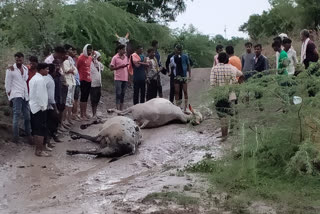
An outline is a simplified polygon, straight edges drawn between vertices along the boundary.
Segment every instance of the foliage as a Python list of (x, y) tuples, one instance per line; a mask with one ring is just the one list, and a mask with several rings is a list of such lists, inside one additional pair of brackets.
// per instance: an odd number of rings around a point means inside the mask
[[(311, 65), (309, 69), (301, 72), (298, 77), (281, 75), (276, 75), (274, 71), (269, 71), (255, 75), (244, 84), (214, 88), (209, 99), (214, 100), (214, 104), (221, 100), (228, 100), (229, 92), (236, 91), (238, 98), (238, 104), (234, 107), (237, 114), (230, 118), (234, 123), (232, 141), (235, 149), (228, 152), (225, 158), (218, 160), (207, 159), (195, 165), (188, 166), (187, 169), (192, 172), (200, 172), (209, 174), (214, 184), (235, 195), (244, 194), (256, 200), (260, 198), (289, 204), (290, 206), (305, 209), (301, 204), (306, 204), (307, 209), (315, 204), (319, 204), (318, 196), (320, 192), (320, 188), (318, 184), (318, 178), (320, 171), (320, 95), (318, 86), (320, 81), (317, 75), (320, 70), (320, 62)], [(302, 104), (293, 104), (293, 96), (298, 96), (302, 98)], [(214, 110), (215, 105), (211, 105)]]
[(125, 10), (130, 13), (142, 18), (148, 22), (169, 21), (174, 21), (177, 15), (185, 11), (186, 7), (186, 0), (147, 0), (143, 1), (113, 0), (91, 0), (97, 2), (95, 1), (109, 2)]
[(276, 35), (283, 32), (289, 33), (295, 31), (306, 28), (310, 28), (314, 29), (318, 28), (319, 24), (320, 16), (320, 10), (319, 1), (317, 0), (269, 0), (272, 8), (268, 11), (264, 11), (261, 15), (255, 14), (250, 16), (249, 20), (240, 27), (240, 31), (247, 32), (252, 39), (256, 40), (262, 37), (268, 37)]

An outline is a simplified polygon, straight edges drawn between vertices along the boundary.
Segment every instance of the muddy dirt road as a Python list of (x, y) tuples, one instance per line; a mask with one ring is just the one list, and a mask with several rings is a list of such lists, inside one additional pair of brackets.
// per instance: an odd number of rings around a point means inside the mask
[[(65, 135), (63, 143), (57, 144), (50, 158), (40, 158), (33, 155), (33, 148), (26, 145), (19, 147), (8, 142), (0, 142), (0, 213), (87, 213), (120, 213), (207, 213), (204, 209), (183, 207), (173, 204), (150, 203), (143, 199), (151, 193), (160, 192), (164, 190), (181, 191), (187, 186), (194, 186), (197, 180), (202, 178), (186, 175), (181, 171), (187, 164), (196, 162), (202, 159), (204, 155), (211, 155), (217, 157), (222, 156), (223, 144), (215, 138), (216, 126), (216, 119), (209, 119), (196, 128), (188, 125), (174, 124), (155, 129), (143, 130), (143, 142), (136, 154), (108, 164), (108, 159), (96, 159), (87, 155), (67, 156), (65, 152), (68, 149), (83, 149), (94, 148), (97, 146), (84, 140), (71, 140), (69, 136)], [(209, 86), (209, 69), (194, 69), (193, 76), (189, 89), (191, 101), (195, 108), (199, 105), (201, 96)], [(113, 105), (113, 95), (105, 95), (103, 100), (104, 104), (100, 104), (100, 114), (104, 117), (110, 117), (104, 112)], [(83, 132), (94, 135), (97, 131), (98, 124), (89, 128)], [(168, 95), (168, 79), (163, 79), (165, 94)], [(128, 97), (128, 106), (131, 102), (130, 96)], [(81, 125), (76, 123), (75, 129)], [(194, 191), (193, 195), (199, 194)]]

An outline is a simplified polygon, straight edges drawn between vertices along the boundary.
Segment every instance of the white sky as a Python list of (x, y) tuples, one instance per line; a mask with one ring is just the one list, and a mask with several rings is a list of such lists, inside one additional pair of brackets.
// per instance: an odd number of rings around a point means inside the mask
[(224, 36), (225, 35), (224, 31), (226, 25), (227, 28), (227, 38), (231, 38), (232, 36), (236, 36), (247, 37), (247, 35), (239, 31), (238, 30), (241, 25), (247, 21), (250, 15), (255, 14), (261, 14), (263, 10), (268, 10), (270, 7), (268, 0), (193, 0), (193, 2), (187, 0), (187, 7), (186, 11), (182, 14), (178, 16), (176, 22), (169, 23), (169, 27), (173, 29), (178, 27), (182, 27), (185, 23), (188, 27), (188, 25), (192, 24), (201, 32), (208, 35), (213, 36), (220, 34)]

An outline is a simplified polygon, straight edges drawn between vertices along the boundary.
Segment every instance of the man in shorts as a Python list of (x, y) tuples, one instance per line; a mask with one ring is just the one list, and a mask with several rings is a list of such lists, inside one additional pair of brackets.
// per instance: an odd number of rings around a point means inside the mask
[(185, 112), (188, 106), (188, 86), (187, 88), (188, 77), (187, 73), (189, 73), (189, 79), (191, 79), (191, 70), (190, 61), (188, 55), (182, 53), (182, 46), (178, 44), (175, 48), (175, 55), (171, 57), (170, 61), (170, 65), (171, 71), (173, 74), (175, 78), (174, 87), (175, 85), (175, 95), (176, 105), (180, 107), (182, 103), (182, 99), (180, 99), (179, 94), (180, 87), (182, 86), (184, 95), (185, 105), (184, 110)]
[(40, 63), (37, 67), (37, 72), (34, 77), (30, 80), (29, 84), (30, 90), (30, 101), (29, 101), (31, 112), (31, 120), (32, 132), (36, 146), (35, 153), (36, 156), (42, 156), (46, 157), (51, 156), (44, 151), (44, 139), (47, 135), (47, 114), (48, 100), (48, 96), (45, 79), (42, 77), (48, 75), (48, 64), (44, 63)]

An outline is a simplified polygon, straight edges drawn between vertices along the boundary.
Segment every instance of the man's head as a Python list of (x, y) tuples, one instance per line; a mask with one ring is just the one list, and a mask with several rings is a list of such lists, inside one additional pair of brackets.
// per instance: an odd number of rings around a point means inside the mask
[(38, 62), (38, 58), (35, 56), (31, 56), (29, 57), (30, 67), (32, 70), (37, 69)]
[(61, 67), (61, 63), (60, 60), (54, 60), (53, 63), (55, 70), (56, 73), (55, 74), (59, 73)]
[(72, 51), (73, 57), (76, 57), (78, 55), (77, 50), (76, 48), (72, 47)]
[(287, 51), (291, 48), (292, 40), (288, 38), (284, 38), (283, 43), (284, 49)]
[(66, 52), (65, 48), (61, 46), (57, 46), (56, 48), (55, 46), (54, 53), (54, 58), (57, 59), (64, 59), (64, 57), (66, 53)]
[(155, 57), (155, 50), (152, 48), (151, 48), (147, 50), (148, 56), (151, 60), (152, 59)]
[(141, 55), (143, 52), (143, 47), (140, 45), (138, 45), (136, 49), (136, 53), (139, 55)]
[(220, 63), (227, 64), (229, 63), (229, 57), (227, 53), (225, 52), (220, 52), (218, 56), (218, 60)]
[(43, 76), (47, 76), (49, 71), (49, 65), (45, 63), (39, 63), (37, 67), (37, 69), (38, 73), (39, 73)]
[(24, 61), (24, 57), (23, 53), (19, 52), (18, 52), (14, 55), (15, 59), (15, 60), (17, 67), (21, 67), (21, 65), (22, 65)]
[(90, 45), (88, 45), (87, 48), (87, 55), (90, 56), (93, 54), (93, 47)]
[(279, 52), (281, 51), (281, 42), (279, 41), (274, 41), (272, 44), (272, 49), (273, 47), (274, 51)]
[(72, 57), (74, 56), (73, 49), (73, 47), (71, 45), (67, 44), (65, 44), (64, 47), (66, 51), (67, 54)]
[(181, 55), (182, 53), (182, 48), (183, 50), (182, 45), (179, 45), (179, 44), (175, 46), (175, 55)]
[(126, 52), (126, 51), (125, 47), (126, 49), (125, 45), (120, 44), (120, 45), (117, 46), (116, 51), (120, 56), (124, 55)]
[(226, 52), (229, 56), (233, 56), (234, 54), (234, 50), (233, 46), (227, 46), (226, 48)]
[(254, 46), (255, 54), (258, 58), (261, 54), (262, 52), (262, 45), (261, 44), (257, 44)]
[(303, 42), (309, 38), (310, 36), (310, 34), (308, 30), (306, 29), (305, 29), (301, 31), (300, 36), (301, 41)]
[(159, 44), (157, 40), (153, 40), (151, 44), (154, 49), (158, 49), (158, 46)]
[(225, 48), (221, 45), (217, 45), (216, 47), (216, 51), (218, 54), (222, 52), (223, 52), (223, 48)]
[(253, 52), (252, 51), (252, 47), (254, 45), (250, 42), (246, 42), (248, 43), (245, 43), (246, 52), (249, 53)]

